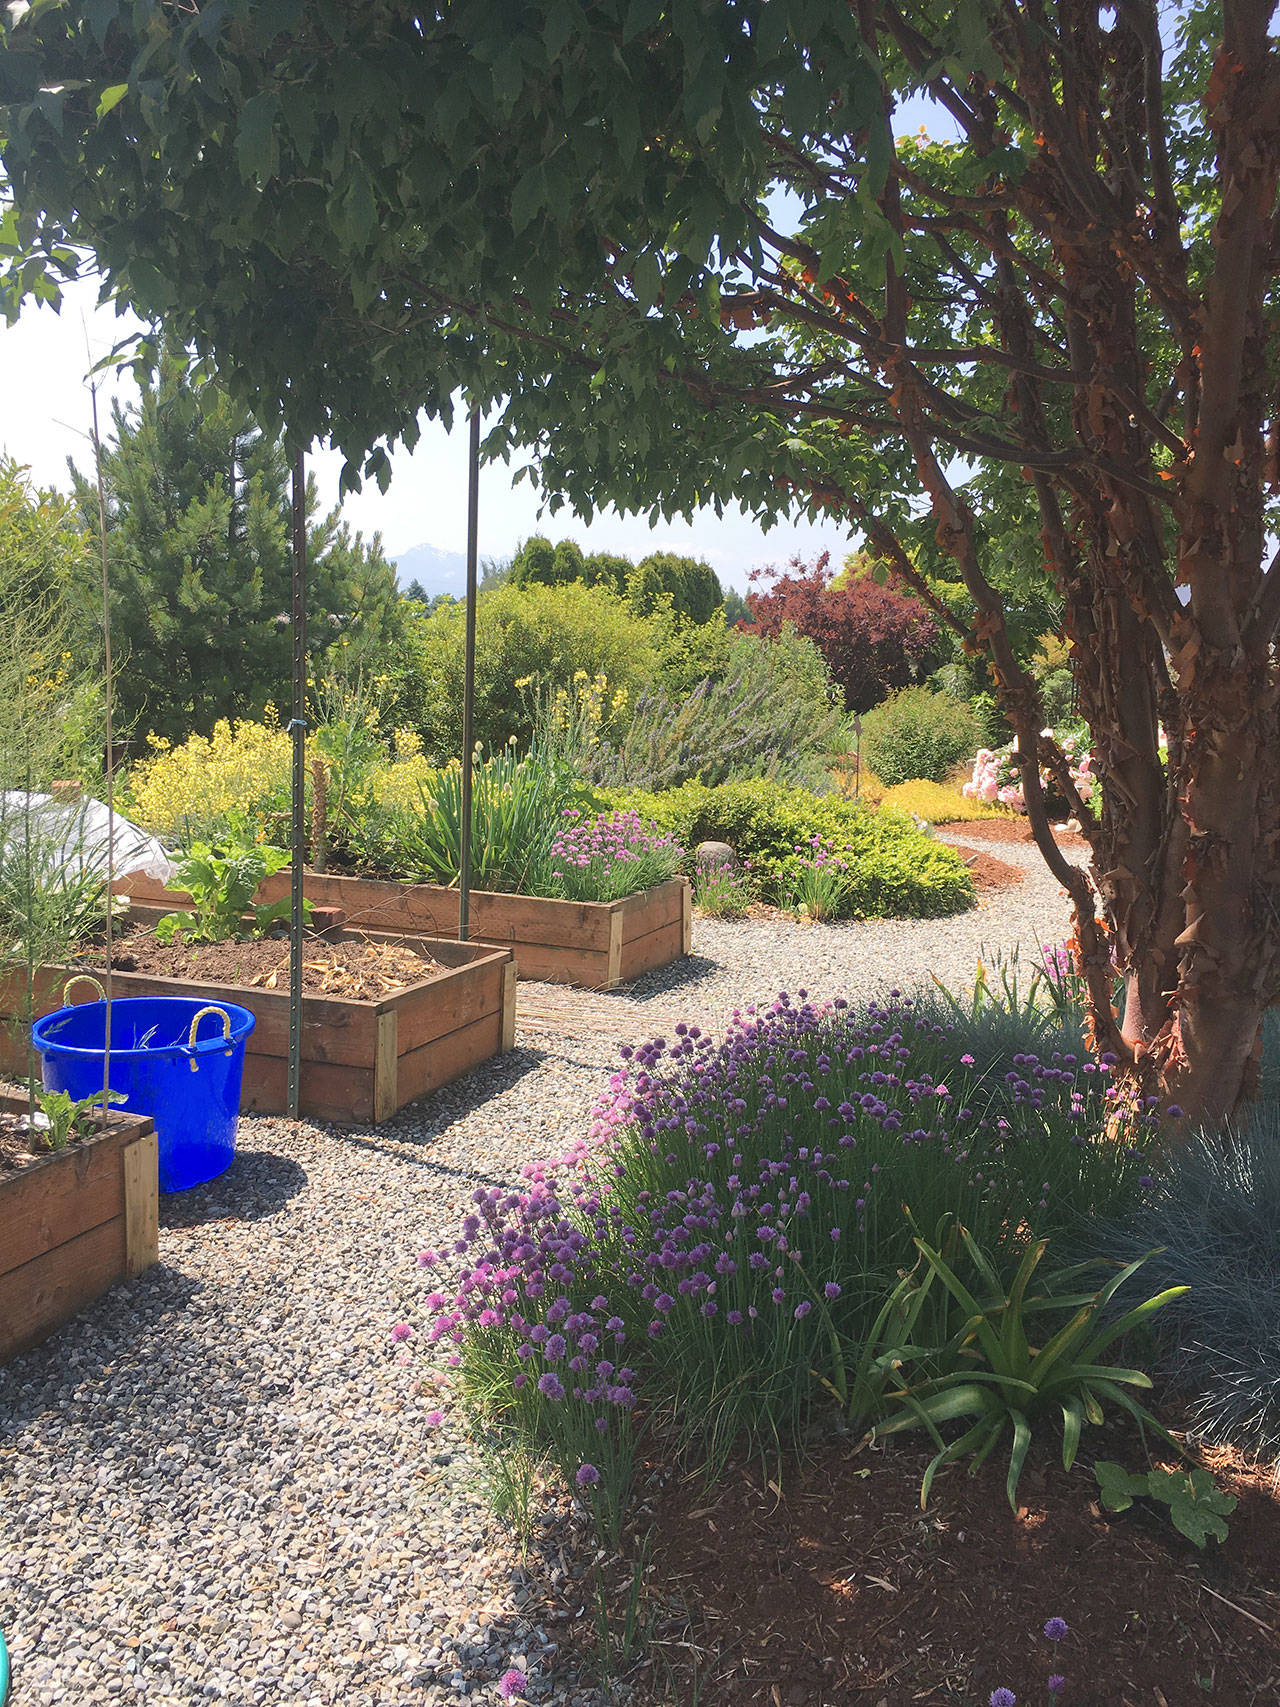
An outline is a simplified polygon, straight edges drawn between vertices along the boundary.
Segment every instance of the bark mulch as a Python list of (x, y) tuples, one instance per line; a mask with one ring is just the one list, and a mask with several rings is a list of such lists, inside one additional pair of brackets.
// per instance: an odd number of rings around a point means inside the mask
[[(1066, 1679), (1054, 1707), (1272, 1707), (1280, 1700), (1280, 1498), (1271, 1475), (1226, 1452), (1204, 1455), (1222, 1485), (1239, 1497), (1228, 1540), (1201, 1553), (1174, 1531), (1161, 1508), (1104, 1514), (1088, 1467), (1065, 1474), (1047, 1450), (1031, 1453), (1014, 1515), (1003, 1491), (1007, 1460), (989, 1462), (975, 1477), (955, 1468), (936, 1480), (927, 1511), (919, 1507), (920, 1480), (933, 1449), (897, 1443), (859, 1452), (841, 1441), (822, 1447), (800, 1466), (737, 1462), (710, 1491), (696, 1481), (670, 1482), (650, 1501), (653, 1523), (637, 1615), (645, 1640), (635, 1643), (632, 1707), (690, 1703), (718, 1707), (986, 1707), (994, 1690), (1011, 1689), (1020, 1707), (1045, 1707), (1051, 1674)], [(1095, 1451), (1137, 1469), (1147, 1467), (1135, 1438), (1107, 1430)], [(631, 1576), (620, 1564), (612, 1625), (622, 1630)], [(1042, 1632), (1050, 1617), (1064, 1618), (1070, 1632), (1055, 1650)]]
[[(961, 835), (966, 839), (986, 841), (993, 843), (1035, 845), (1029, 822), (1024, 816), (1006, 818), (997, 818), (950, 823), (944, 827), (946, 832)], [(1088, 845), (1078, 831), (1057, 824), (1054, 828), (1055, 841), (1065, 848), (1084, 848)]]
[(937, 836), (938, 840), (958, 853), (968, 868), (974, 881), (975, 887), (980, 893), (1006, 889), (1024, 881), (1026, 875), (1022, 868), (983, 852), (971, 849), (949, 840), (944, 836)]

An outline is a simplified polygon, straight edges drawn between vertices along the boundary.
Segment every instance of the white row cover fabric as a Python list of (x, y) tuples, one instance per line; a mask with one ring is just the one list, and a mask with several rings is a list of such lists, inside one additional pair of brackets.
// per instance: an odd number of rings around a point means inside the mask
[[(0, 857), (15, 858), (30, 837), (42, 865), (77, 872), (107, 870), (109, 813), (105, 804), (87, 797), (65, 798), (16, 790), (0, 791)], [(168, 885), (177, 870), (159, 841), (116, 812), (112, 845), (114, 878), (140, 873)]]

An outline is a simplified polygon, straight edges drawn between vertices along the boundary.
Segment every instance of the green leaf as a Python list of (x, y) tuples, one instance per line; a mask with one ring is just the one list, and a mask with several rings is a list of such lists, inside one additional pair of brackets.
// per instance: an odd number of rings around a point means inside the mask
[(1006, 1493), (1011, 1508), (1016, 1515), (1018, 1509), (1017, 1500), (1018, 1485), (1032, 1437), (1031, 1426), (1025, 1413), (1017, 1411), (1012, 1413), (1013, 1441), (1006, 1483)]
[(1133, 1475), (1117, 1463), (1110, 1461), (1097, 1461), (1094, 1466), (1094, 1474), (1099, 1486), (1101, 1502), (1105, 1510), (1118, 1513), (1130, 1508), (1135, 1497), (1147, 1491), (1147, 1480), (1145, 1476)]
[(1223, 1543), (1228, 1537), (1228, 1527), (1223, 1517), (1201, 1505), (1188, 1499), (1174, 1501), (1170, 1507), (1170, 1517), (1175, 1528), (1198, 1547), (1203, 1549), (1211, 1537)]
[(522, 175), (515, 184), (511, 192), (510, 217), (513, 232), (518, 235), (528, 226), (544, 205), (545, 175), (542, 165), (538, 164)]
[(376, 207), (369, 178), (364, 172), (357, 170), (349, 179), (342, 195), (330, 209), (330, 222), (338, 236), (355, 247), (364, 247), (372, 236), (376, 223)]
[(548, 10), (543, 32), (543, 42), (550, 60), (556, 59), (582, 26), (584, 20), (580, 9), (574, 0), (554, 0)]
[(255, 176), (265, 180), (274, 176), (278, 165), (278, 150), (275, 134), (275, 125), (279, 110), (279, 99), (275, 91), (265, 91), (251, 99), (242, 110), (236, 138), (236, 148), (241, 177), (246, 180)]
[(96, 117), (100, 120), (112, 111), (124, 98), (129, 91), (129, 86), (127, 82), (110, 86), (105, 89), (99, 98), (96, 109)]

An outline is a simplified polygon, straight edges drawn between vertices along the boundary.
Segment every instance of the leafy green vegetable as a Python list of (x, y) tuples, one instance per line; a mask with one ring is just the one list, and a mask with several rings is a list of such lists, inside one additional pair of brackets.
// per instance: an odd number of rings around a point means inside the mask
[[(220, 942), (248, 934), (261, 936), (273, 924), (289, 917), (290, 903), (288, 897), (267, 905), (254, 905), (253, 897), (261, 880), (289, 864), (289, 851), (251, 840), (243, 828), (216, 843), (195, 842), (177, 867), (177, 883), (192, 895), (195, 910), (169, 913), (156, 924), (156, 937), (166, 944), (183, 935), (195, 941)], [(304, 909), (310, 911), (310, 903), (304, 902)]]

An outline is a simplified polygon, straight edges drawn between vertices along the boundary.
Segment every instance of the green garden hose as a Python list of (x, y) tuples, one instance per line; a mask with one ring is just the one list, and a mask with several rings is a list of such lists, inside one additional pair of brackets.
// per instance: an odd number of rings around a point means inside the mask
[(0, 1632), (0, 1707), (3, 1707), (8, 1696), (9, 1688), (10, 1670), (7, 1650), (2, 1632)]

